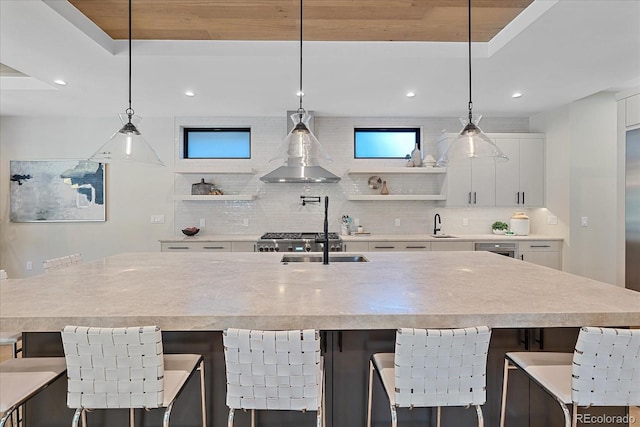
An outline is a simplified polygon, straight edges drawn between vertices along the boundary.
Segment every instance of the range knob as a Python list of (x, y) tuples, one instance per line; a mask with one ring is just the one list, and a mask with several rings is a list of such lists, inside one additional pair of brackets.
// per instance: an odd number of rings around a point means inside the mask
[(311, 247), (310, 244), (306, 243), (308, 244), (305, 244), (305, 248), (304, 248), (306, 252), (310, 252), (311, 251)]
[(260, 252), (264, 252), (265, 248), (263, 247), (259, 247), (258, 250)]
[(280, 248), (276, 246), (275, 249), (276, 252), (279, 252)]

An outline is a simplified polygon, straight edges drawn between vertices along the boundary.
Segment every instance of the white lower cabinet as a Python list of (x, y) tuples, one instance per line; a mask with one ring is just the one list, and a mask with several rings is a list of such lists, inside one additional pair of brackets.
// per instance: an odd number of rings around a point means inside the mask
[(254, 242), (250, 241), (236, 241), (232, 242), (228, 241), (190, 242), (177, 241), (175, 242), (161, 242), (161, 251), (164, 252), (254, 252)]
[(562, 270), (562, 241), (528, 241), (519, 243), (519, 256), (521, 260), (548, 267), (560, 270)]
[(365, 252), (369, 251), (369, 242), (365, 241), (361, 241), (359, 242), (344, 242), (343, 244), (345, 253), (346, 252)]
[(431, 251), (431, 242), (409, 241), (385, 241), (383, 242), (369, 242), (368, 246), (369, 251)]
[(436, 242), (431, 242), (431, 251), (474, 251), (474, 246), (473, 242), (468, 241), (464, 242), (444, 241), (440, 241)]

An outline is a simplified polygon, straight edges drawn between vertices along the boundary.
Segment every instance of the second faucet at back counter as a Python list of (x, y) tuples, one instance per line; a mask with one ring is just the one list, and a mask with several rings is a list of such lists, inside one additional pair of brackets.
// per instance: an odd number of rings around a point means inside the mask
[(441, 218), (439, 214), (437, 212), (434, 217), (434, 222), (433, 235), (437, 235), (440, 230), (441, 232), (441, 227), (438, 227), (438, 225), (441, 225)]

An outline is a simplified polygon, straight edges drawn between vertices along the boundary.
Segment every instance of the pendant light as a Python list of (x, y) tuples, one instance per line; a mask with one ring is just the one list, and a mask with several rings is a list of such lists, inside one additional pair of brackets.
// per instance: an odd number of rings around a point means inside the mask
[(472, 111), (472, 78), (471, 55), (471, 0), (468, 0), (468, 63), (469, 87), (468, 120), (461, 119), (464, 128), (437, 162), (437, 166), (444, 166), (451, 162), (455, 162), (468, 159), (472, 159), (489, 158), (498, 161), (506, 161), (510, 159), (484, 134), (478, 125), (482, 116), (479, 116), (474, 123)]
[(128, 107), (125, 112), (119, 114), (120, 119), (123, 123), (123, 127), (113, 134), (111, 137), (89, 160), (105, 163), (114, 162), (138, 162), (147, 163), (165, 166), (151, 146), (144, 138), (137, 127), (141, 121), (140, 117), (135, 115), (132, 106), (131, 98), (132, 63), (131, 59), (132, 43), (132, 22), (131, 18), (132, 12), (131, 0), (128, 1), (128, 22), (129, 32), (128, 36), (129, 56), (129, 61), (128, 88), (129, 92)]
[(270, 161), (286, 158), (285, 165), (261, 177), (261, 181), (269, 183), (334, 183), (340, 181), (339, 177), (318, 165), (318, 158), (322, 156), (325, 160), (332, 161), (331, 157), (326, 153), (318, 140), (308, 127), (310, 116), (303, 107), (303, 51), (302, 47), (303, 41), (303, 1), (300, 0), (300, 31), (299, 54), (299, 90), (297, 94), (299, 98), (299, 107), (295, 113), (290, 116), (294, 124), (293, 128), (286, 137), (277, 154)]

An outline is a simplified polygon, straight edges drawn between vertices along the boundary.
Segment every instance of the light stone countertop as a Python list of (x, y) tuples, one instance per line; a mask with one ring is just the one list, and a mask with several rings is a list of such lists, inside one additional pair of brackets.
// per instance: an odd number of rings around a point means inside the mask
[(329, 330), (367, 329), (394, 329), (400, 327), (460, 327), (485, 324), (494, 327), (556, 327), (589, 325), (612, 326), (640, 325), (640, 293), (589, 279), (486, 252), (367, 252), (368, 263), (299, 263), (281, 264), (279, 253), (128, 253), (109, 257), (103, 260), (82, 263), (27, 279), (4, 280), (0, 285), (0, 330), (60, 331), (67, 323), (107, 327), (158, 324), (163, 330), (220, 330), (229, 327), (273, 329), (314, 328)]

